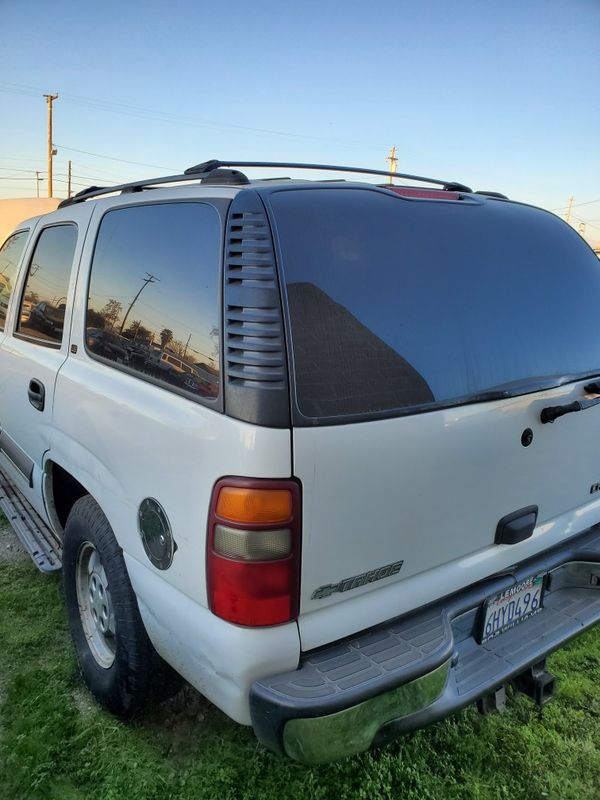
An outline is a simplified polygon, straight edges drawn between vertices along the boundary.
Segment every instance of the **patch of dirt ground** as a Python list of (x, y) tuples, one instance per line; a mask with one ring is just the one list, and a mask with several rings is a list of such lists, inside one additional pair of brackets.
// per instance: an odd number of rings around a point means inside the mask
[(27, 560), (29, 557), (21, 545), (9, 524), (5, 518), (0, 518), (0, 563)]

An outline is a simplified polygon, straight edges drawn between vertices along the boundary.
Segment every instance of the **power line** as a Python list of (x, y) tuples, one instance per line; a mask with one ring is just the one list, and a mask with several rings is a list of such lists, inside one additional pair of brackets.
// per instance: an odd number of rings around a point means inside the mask
[(598, 199), (575, 204), (568, 204), (562, 207), (558, 208), (550, 209), (552, 211), (562, 211), (567, 209), (570, 207), (578, 207), (584, 205), (592, 204), (600, 202), (600, 197)]
[(583, 223), (588, 226), (595, 228), (595, 229), (600, 230), (600, 226), (588, 221), (581, 218), (575, 215), (573, 215), (574, 219), (578, 220), (579, 222)]
[(180, 168), (171, 167), (167, 167), (163, 165), (159, 165), (127, 160), (91, 152), (68, 147), (57, 143), (57, 148), (71, 152), (75, 152), (118, 162), (167, 170), (172, 171), (176, 171)]
[(0, 167), (0, 170), (5, 171), (18, 172), (35, 173), (36, 171), (37, 170), (31, 169), (22, 169), (10, 167)]
[[(247, 126), (207, 119), (196, 118), (159, 110), (77, 95), (61, 93), (61, 99), (92, 108), (98, 108), (104, 111), (149, 119), (185, 124), (195, 127), (211, 127), (220, 130), (225, 129), (238, 130), (300, 140), (323, 141), (333, 144), (366, 147), (375, 146), (366, 142), (350, 141), (342, 141), (336, 138), (317, 136), (273, 129), (267, 129), (254, 126)], [(28, 85), (0, 81), (0, 91), (32, 95), (42, 90)]]

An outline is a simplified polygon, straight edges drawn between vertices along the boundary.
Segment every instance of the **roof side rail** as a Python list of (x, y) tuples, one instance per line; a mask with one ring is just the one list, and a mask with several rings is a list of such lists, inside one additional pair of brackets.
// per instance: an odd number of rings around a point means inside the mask
[(64, 200), (59, 204), (58, 208), (62, 208), (97, 197), (118, 192), (123, 193), (131, 193), (163, 184), (197, 181), (205, 178), (208, 182), (231, 185), (244, 185), (249, 183), (248, 178), (242, 173), (236, 170), (219, 170), (217, 174), (212, 169), (205, 172), (186, 173), (143, 180), (105, 187), (92, 186), (79, 192), (72, 197)]
[(172, 175), (153, 179), (149, 179), (105, 187), (97, 187), (93, 186), (79, 192), (74, 196), (64, 200), (59, 204), (58, 209), (63, 208), (93, 198), (109, 194), (120, 192), (129, 192), (142, 189), (148, 186), (184, 181), (197, 180), (199, 176)]
[[(444, 190), (471, 193), (471, 189), (464, 184), (408, 174), (391, 172), (366, 168), (291, 162), (250, 162), (222, 161), (213, 159), (188, 168), (181, 174), (141, 180), (107, 187), (92, 186), (61, 202), (57, 208), (62, 208), (97, 197), (118, 192), (127, 193), (138, 191), (162, 184), (186, 182), (205, 179), (207, 183), (219, 183), (245, 185), (249, 183), (248, 177), (234, 168), (243, 167), (297, 169), (342, 172), (393, 177), (440, 185)], [(235, 169), (227, 170), (222, 167)]]
[(508, 200), (509, 198), (504, 194), (499, 192), (486, 190), (476, 190), (477, 194), (492, 198), (499, 199)]
[(200, 163), (185, 170), (184, 175), (205, 174), (222, 167), (236, 168), (240, 167), (245, 168), (272, 168), (330, 171), (376, 175), (400, 178), (441, 185), (444, 190), (465, 192), (472, 193), (471, 188), (460, 183), (402, 173), (371, 169), (367, 168), (291, 162), (280, 162), (222, 161), (215, 159)]

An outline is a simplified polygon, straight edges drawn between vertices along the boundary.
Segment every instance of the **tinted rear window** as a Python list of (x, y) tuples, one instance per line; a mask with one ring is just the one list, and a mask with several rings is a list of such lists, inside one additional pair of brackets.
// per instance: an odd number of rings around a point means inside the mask
[(283, 190), (270, 195), (290, 315), (297, 402), (300, 412), (307, 417), (332, 417), (390, 411), (403, 413), (473, 400), (476, 395), (506, 384), (529, 382), (528, 391), (548, 385), (550, 376), (600, 372), (600, 327), (596, 323), (600, 298), (600, 263), (574, 230), (546, 212), (525, 206), (495, 201), (436, 202), (412, 201), (371, 189), (333, 189)]
[(137, 377), (157, 383), (164, 387), (213, 404), (219, 393), (219, 278), (221, 234), (219, 214), (211, 205), (198, 202), (174, 202), (125, 207), (107, 212), (101, 222), (92, 263), (87, 310), (87, 348), (90, 353), (130, 372)]

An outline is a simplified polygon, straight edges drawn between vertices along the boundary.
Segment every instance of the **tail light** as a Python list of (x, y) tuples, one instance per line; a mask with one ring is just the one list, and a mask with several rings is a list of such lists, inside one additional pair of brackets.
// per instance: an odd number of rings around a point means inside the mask
[(210, 511), (207, 550), (207, 581), (209, 605), (213, 613), (230, 622), (247, 626), (268, 626), (291, 621), (297, 617), (299, 602), (300, 542), (300, 492), (298, 483), (290, 480), (271, 480), (229, 478), (219, 481), (214, 487)]
[(441, 189), (427, 189), (398, 186), (384, 184), (382, 187), (402, 196), (407, 197), (412, 197), (422, 199), (430, 199), (446, 201), (451, 200), (460, 200), (460, 193)]

